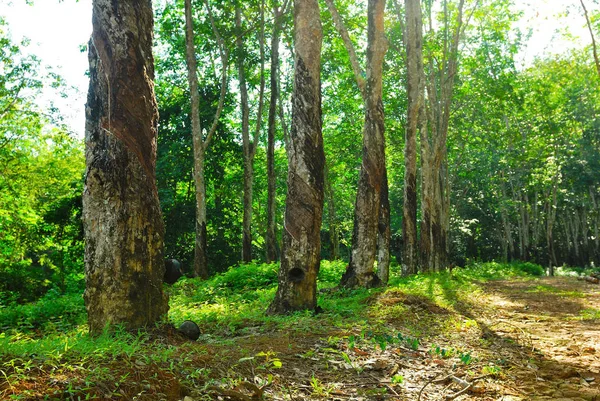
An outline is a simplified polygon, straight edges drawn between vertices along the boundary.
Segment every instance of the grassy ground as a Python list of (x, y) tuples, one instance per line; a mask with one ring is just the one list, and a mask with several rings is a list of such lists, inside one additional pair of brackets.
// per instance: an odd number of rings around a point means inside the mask
[[(529, 264), (502, 265), (497, 263), (477, 264), (450, 272), (402, 278), (395, 271), (387, 289), (347, 291), (334, 288), (345, 267), (343, 262), (323, 262), (319, 278), (319, 302), (324, 314), (299, 313), (281, 318), (263, 315), (276, 290), (277, 265), (243, 265), (204, 282), (194, 279), (182, 280), (167, 289), (170, 299), (169, 323), (138, 333), (117, 332), (92, 339), (87, 335), (82, 294), (50, 294), (34, 304), (0, 307), (0, 399), (36, 400), (41, 399), (213, 400), (392, 399), (404, 400), (471, 399), (489, 400), (552, 399), (599, 399), (600, 337), (596, 328), (600, 314), (599, 287), (570, 278), (543, 278), (541, 267)], [(191, 319), (200, 326), (202, 334), (197, 342), (188, 341), (172, 327)]]

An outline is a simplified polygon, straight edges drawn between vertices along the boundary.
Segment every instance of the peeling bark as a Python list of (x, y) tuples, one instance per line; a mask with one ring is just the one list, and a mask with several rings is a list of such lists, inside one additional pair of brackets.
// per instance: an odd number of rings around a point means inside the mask
[(292, 123), (288, 149), (288, 182), (281, 262), (278, 279), (278, 287), (275, 298), (269, 307), (267, 313), (272, 314), (283, 314), (299, 310), (317, 310), (316, 282), (320, 261), (320, 230), (322, 221), (324, 168), (325, 159), (323, 145), (321, 119), (321, 94), (320, 81), (322, 30), (318, 0), (294, 0), (294, 21), (295, 65), (294, 88), (292, 99)]
[(363, 131), (363, 142), (362, 161), (355, 204), (352, 246), (349, 265), (341, 280), (340, 285), (346, 287), (363, 287), (368, 288), (381, 285), (381, 280), (373, 269), (376, 255), (382, 186), (384, 181), (385, 161), (384, 112), (383, 108), (382, 87), (383, 60), (388, 47), (384, 26), (385, 0), (368, 0), (368, 34), (366, 84), (365, 109), (365, 121)]
[(422, 114), (424, 90), (423, 75), (423, 53), (422, 13), (420, 0), (405, 0), (406, 26), (407, 84), (408, 105), (404, 155), (405, 155), (404, 195), (402, 228), (403, 234), (402, 275), (416, 274), (418, 269), (417, 217), (417, 133), (420, 121), (424, 117)]
[(152, 51), (153, 14), (150, 0), (134, 0), (119, 2), (104, 0), (93, 0), (93, 31), (89, 46), (90, 80), (86, 111), (86, 172), (83, 199), (83, 217), (85, 236), (85, 263), (86, 283), (85, 298), (90, 333), (98, 334), (108, 325), (120, 324), (131, 330), (154, 324), (168, 312), (168, 300), (162, 289), (162, 279), (164, 274), (163, 243), (164, 229), (159, 203), (155, 177), (158, 114), (154, 91), (154, 69)]
[(276, 186), (275, 163), (275, 141), (277, 110), (277, 103), (279, 100), (279, 43), (281, 28), (281, 12), (276, 3), (273, 7), (274, 21), (271, 42), (270, 92), (270, 99), (268, 121), (267, 158), (267, 178), (268, 182), (267, 187), (268, 192), (267, 197), (267, 227), (265, 243), (266, 247), (266, 262), (271, 263), (277, 260), (276, 218)]

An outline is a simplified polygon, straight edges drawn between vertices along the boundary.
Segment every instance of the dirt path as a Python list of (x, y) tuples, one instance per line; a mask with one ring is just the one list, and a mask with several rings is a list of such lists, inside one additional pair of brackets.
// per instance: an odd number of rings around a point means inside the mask
[[(560, 400), (565, 401), (600, 400), (600, 287), (565, 277), (528, 280), (491, 282), (481, 285), (482, 291), (462, 297), (453, 310), (431, 303), (428, 299), (407, 295), (398, 290), (391, 290), (370, 299), (372, 333), (332, 330), (327, 337), (305, 333), (259, 336), (236, 340), (236, 346), (224, 351), (217, 358), (230, 361), (240, 357), (237, 350), (243, 349), (247, 356), (266, 350), (281, 363), (281, 368), (274, 369), (268, 357), (254, 359), (252, 366), (242, 363), (233, 366), (234, 373), (250, 379), (272, 375), (273, 383), (265, 388), (264, 399), (289, 400), (321, 399), (336, 400)], [(235, 393), (229, 398), (214, 388), (210, 394), (214, 399), (237, 399)], [(238, 386), (236, 390), (250, 398), (257, 393)], [(214, 365), (216, 377), (228, 374)]]

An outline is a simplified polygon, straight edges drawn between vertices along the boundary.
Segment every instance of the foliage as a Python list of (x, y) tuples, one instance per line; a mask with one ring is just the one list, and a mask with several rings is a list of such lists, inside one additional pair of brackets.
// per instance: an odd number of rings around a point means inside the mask
[(39, 62), (35, 57), (21, 54), (26, 48), (27, 42), (16, 45), (11, 42), (4, 22), (0, 18), (0, 306), (15, 301), (31, 301), (43, 295), (52, 287), (60, 291), (80, 289), (83, 260), (82, 228), (80, 220), (83, 165), (82, 143), (65, 132), (64, 128), (50, 125), (48, 119), (33, 102), (44, 82), (38, 75)]

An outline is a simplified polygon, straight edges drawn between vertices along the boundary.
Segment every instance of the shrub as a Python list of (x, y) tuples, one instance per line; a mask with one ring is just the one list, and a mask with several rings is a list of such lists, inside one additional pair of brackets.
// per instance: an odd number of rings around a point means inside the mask
[(519, 270), (527, 274), (527, 275), (536, 276), (541, 276), (545, 275), (545, 269), (541, 266), (540, 265), (529, 262), (519, 262), (514, 264), (514, 267)]

